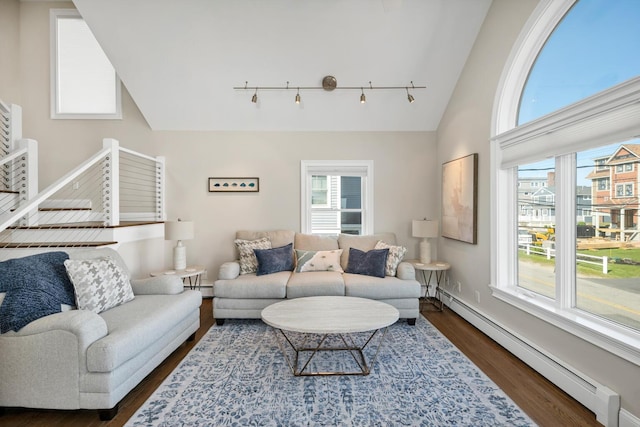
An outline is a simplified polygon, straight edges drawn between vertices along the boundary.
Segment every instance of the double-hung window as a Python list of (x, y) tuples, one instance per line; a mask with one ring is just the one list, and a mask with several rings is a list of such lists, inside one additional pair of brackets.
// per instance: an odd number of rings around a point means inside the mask
[(302, 232), (315, 234), (336, 235), (341, 233), (360, 235), (373, 233), (373, 161), (341, 160), (335, 161), (301, 161), (301, 216)]
[[(579, 0), (572, 3), (547, 1), (525, 30), (528, 35), (517, 48), (504, 75), (495, 110), (495, 135), (492, 139), (493, 188), (492, 229), (496, 237), (492, 252), (492, 287), (494, 296), (633, 362), (640, 363), (640, 294), (636, 286), (640, 281), (640, 228), (638, 218), (640, 203), (634, 185), (640, 181), (636, 168), (626, 168), (640, 160), (640, 62), (635, 52), (640, 34), (640, 2), (598, 2)], [(520, 184), (536, 180), (549, 192), (544, 198), (517, 192)], [(534, 238), (529, 243), (517, 237), (524, 229)]]
[(109, 60), (86, 23), (75, 9), (50, 9), (51, 43), (51, 117), (55, 119), (122, 119), (121, 106), (121, 87), (119, 78)]

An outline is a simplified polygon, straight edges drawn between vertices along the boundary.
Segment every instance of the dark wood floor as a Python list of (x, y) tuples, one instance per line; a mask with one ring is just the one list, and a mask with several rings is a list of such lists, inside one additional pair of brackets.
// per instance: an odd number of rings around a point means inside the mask
[[(494, 342), (452, 311), (445, 308), (444, 312), (425, 311), (428, 307), (422, 313), (433, 324), (503, 390), (537, 423), (541, 426), (600, 426), (592, 413)], [(96, 411), (81, 410), (77, 411), (58, 411), (9, 408), (0, 419), (0, 426), (15, 427), (27, 426), (31, 427), (122, 426), (171, 372), (210, 327), (213, 323), (210, 299), (205, 299), (201, 308), (201, 326), (196, 335), (196, 340), (181, 346), (121, 401), (118, 415), (110, 422), (100, 422)]]

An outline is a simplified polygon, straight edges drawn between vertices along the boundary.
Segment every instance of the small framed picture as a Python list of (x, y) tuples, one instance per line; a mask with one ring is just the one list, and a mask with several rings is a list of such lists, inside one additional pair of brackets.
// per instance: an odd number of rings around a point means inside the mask
[(219, 178), (211, 177), (208, 180), (208, 192), (259, 192), (259, 178), (255, 177)]

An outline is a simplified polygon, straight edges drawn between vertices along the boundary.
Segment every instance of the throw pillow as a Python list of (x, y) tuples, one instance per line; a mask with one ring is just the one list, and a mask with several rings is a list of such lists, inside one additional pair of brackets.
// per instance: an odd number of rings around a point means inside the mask
[(387, 258), (385, 270), (385, 274), (388, 276), (396, 276), (398, 264), (401, 262), (407, 250), (408, 249), (402, 246), (398, 246), (390, 245), (382, 241), (378, 241), (374, 249), (383, 249), (387, 248), (389, 251)]
[(235, 243), (239, 253), (240, 274), (248, 274), (257, 272), (258, 262), (253, 249), (272, 249), (271, 242), (267, 237), (258, 239), (249, 241), (249, 240), (236, 239), (234, 242)]
[(75, 305), (73, 287), (66, 273), (63, 262), (69, 257), (65, 252), (47, 252), (0, 262), (0, 292), (5, 293), (4, 299), (0, 307), (0, 333), (19, 330), (31, 322), (45, 316), (60, 312), (62, 304)]
[(70, 278), (76, 293), (77, 308), (98, 313), (132, 300), (134, 296), (128, 276), (111, 257), (103, 257), (105, 258), (65, 260), (64, 265)]
[(388, 255), (389, 249), (375, 249), (365, 252), (354, 248), (350, 248), (348, 264), (347, 267), (346, 272), (383, 278), (385, 277), (386, 260)]
[(343, 251), (341, 248), (337, 250), (323, 251), (314, 251), (296, 250), (296, 257), (297, 261), (296, 272), (327, 271), (344, 272), (340, 264), (340, 258)]
[(281, 247), (270, 249), (253, 249), (258, 263), (257, 272), (257, 276), (270, 274), (282, 271), (292, 271), (294, 267), (293, 256), (292, 252), (293, 244), (291, 243)]

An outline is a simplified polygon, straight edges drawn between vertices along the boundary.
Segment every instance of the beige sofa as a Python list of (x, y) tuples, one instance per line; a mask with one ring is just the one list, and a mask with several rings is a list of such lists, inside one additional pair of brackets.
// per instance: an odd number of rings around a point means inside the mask
[[(70, 310), (42, 317), (30, 323), (16, 332), (10, 331), (0, 335), (0, 413), (3, 407), (18, 407), (60, 409), (98, 409), (102, 420), (111, 419), (117, 413), (119, 401), (186, 340), (193, 339), (200, 323), (201, 292), (193, 290), (184, 290), (181, 279), (171, 276), (130, 280), (135, 299), (97, 314), (88, 310)], [(106, 248), (83, 250), (70, 253), (70, 259), (91, 259), (109, 256), (124, 270), (128, 271), (124, 262), (116, 251)]]
[[(419, 314), (419, 299), (422, 285), (416, 280), (414, 266), (407, 262), (401, 262), (398, 266), (396, 276), (387, 276), (383, 278), (351, 273), (330, 271), (295, 272), (285, 271), (259, 276), (254, 273), (241, 275), (239, 261), (232, 261), (222, 264), (213, 288), (213, 316), (218, 325), (222, 325), (225, 319), (250, 318), (260, 318), (262, 309), (286, 298), (296, 298), (310, 296), (340, 295), (367, 298), (381, 301), (391, 304), (399, 310), (401, 318), (406, 318), (410, 324), (414, 324)], [(373, 249), (379, 240), (391, 245), (397, 244), (394, 233), (385, 233), (368, 236), (358, 236), (342, 234), (337, 237), (320, 236), (298, 233), (287, 230), (272, 231), (238, 231), (235, 239), (254, 240), (265, 237), (270, 238), (272, 248), (284, 246), (293, 243), (293, 249), (320, 251), (343, 249), (341, 260), (342, 270), (347, 271), (350, 247), (365, 251)]]

